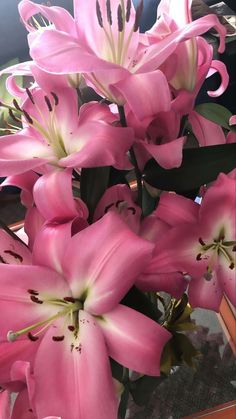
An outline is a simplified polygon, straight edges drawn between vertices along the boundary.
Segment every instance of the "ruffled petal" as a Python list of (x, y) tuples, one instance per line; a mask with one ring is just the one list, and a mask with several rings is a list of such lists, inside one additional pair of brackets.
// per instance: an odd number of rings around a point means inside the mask
[(9, 176), (1, 183), (1, 187), (9, 186), (9, 185), (18, 187), (18, 188), (22, 189), (21, 196), (21, 201), (24, 206), (28, 207), (32, 207), (33, 203), (34, 203), (33, 196), (33, 187), (35, 183), (38, 179), (39, 177), (35, 172), (31, 171), (18, 175), (13, 176)]

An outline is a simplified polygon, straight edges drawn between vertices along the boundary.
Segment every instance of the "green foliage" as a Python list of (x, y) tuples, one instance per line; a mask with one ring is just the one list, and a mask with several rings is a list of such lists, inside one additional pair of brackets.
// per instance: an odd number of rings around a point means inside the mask
[(193, 190), (199, 188), (203, 185), (208, 183), (214, 181), (221, 172), (228, 173), (236, 167), (236, 143), (228, 144), (189, 149), (183, 149), (183, 159), (181, 167), (167, 170), (163, 168), (153, 159), (150, 160), (145, 167), (143, 177), (145, 181), (154, 187), (168, 191), (173, 191), (180, 193)]

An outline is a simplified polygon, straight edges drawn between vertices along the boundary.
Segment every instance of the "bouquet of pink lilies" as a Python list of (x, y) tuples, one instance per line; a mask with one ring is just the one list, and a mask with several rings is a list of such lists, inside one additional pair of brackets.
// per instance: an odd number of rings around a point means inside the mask
[[(219, 35), (219, 52), (224, 52), (225, 30), (215, 15), (208, 15), (195, 21), (191, 19), (191, 0), (162, 0), (158, 8), (156, 24), (144, 34), (139, 31), (143, 1), (135, 9), (131, 0), (74, 0), (74, 17), (61, 7), (40, 5), (28, 0), (19, 2), (20, 17), (28, 32), (28, 42), (32, 60), (9, 67), (0, 73), (8, 74), (6, 88), (14, 98), (10, 103), (2, 101), (0, 106), (9, 110), (8, 126), (0, 141), (0, 176), (5, 177), (1, 187), (13, 185), (21, 189), (21, 199), (26, 209), (24, 229), (15, 234), (3, 222), (0, 232), (0, 419), (125, 419), (129, 393), (136, 400), (140, 385), (154, 377), (160, 380), (170, 373), (171, 368), (184, 362), (194, 363), (197, 353), (189, 341), (189, 355), (185, 358), (186, 330), (195, 327), (189, 316), (195, 307), (218, 311), (224, 295), (236, 306), (235, 251), (236, 117), (223, 107), (214, 103), (195, 105), (196, 98), (206, 78), (217, 71), (222, 76), (218, 90), (207, 92), (210, 97), (218, 97), (228, 86), (228, 75), (224, 63), (213, 59), (213, 49), (201, 35), (213, 28)], [(18, 75), (25, 76), (24, 89), (15, 82)]]

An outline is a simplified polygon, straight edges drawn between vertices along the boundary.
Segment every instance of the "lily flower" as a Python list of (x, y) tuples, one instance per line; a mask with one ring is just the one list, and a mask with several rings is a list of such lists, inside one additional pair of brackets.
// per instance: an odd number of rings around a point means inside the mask
[[(74, 24), (76, 28), (76, 34), (72, 34), (71, 30), (59, 29), (58, 21), (53, 14), (54, 7), (50, 8), (51, 16), (51, 24), (45, 30), (33, 30), (31, 25), (29, 37), (30, 52), (31, 56), (38, 66), (51, 73), (60, 74), (72, 74), (83, 73), (86, 78), (101, 95), (120, 105), (127, 103), (138, 113), (137, 101), (143, 102), (142, 92), (145, 85), (148, 93), (149, 87), (147, 73), (152, 74), (152, 86), (161, 87), (165, 94), (159, 96), (161, 100), (156, 100), (163, 111), (167, 111), (169, 96), (168, 86), (165, 82), (165, 77), (160, 68), (169, 56), (174, 53), (179, 44), (204, 33), (213, 26), (220, 34), (220, 51), (224, 50), (224, 42), (225, 30), (214, 15), (206, 16), (183, 27), (178, 28), (166, 38), (156, 40), (155, 27), (147, 34), (139, 34), (139, 26), (142, 9), (142, 0), (135, 11), (131, 0), (90, 0), (86, 3), (82, 0), (74, 0)], [(44, 14), (44, 10), (40, 9), (32, 1), (24, 0), (19, 5), (20, 16), (29, 30), (28, 22), (38, 12)], [(64, 14), (60, 10), (60, 20)], [(22, 5), (26, 9), (22, 13)], [(163, 98), (167, 98), (167, 105)], [(134, 97), (131, 91), (136, 93)]]
[(18, 119), (18, 115), (22, 117), (23, 129), (13, 134), (1, 137), (0, 150), (0, 176), (4, 176), (20, 174), (32, 169), (36, 169), (42, 173), (48, 168), (80, 167), (91, 167), (115, 165), (119, 168), (125, 168), (130, 164), (126, 155), (133, 142), (133, 128), (125, 128), (113, 125), (116, 118), (110, 111), (107, 105), (95, 103), (91, 103), (81, 106), (79, 116), (78, 112), (77, 95), (75, 89), (58, 89), (57, 93), (53, 92), (46, 96), (41, 89), (27, 90), (28, 97), (21, 107), (15, 99), (11, 111), (12, 117)]
[[(109, 213), (100, 220), (71, 237), (66, 236), (64, 251), (61, 251), (61, 241), (52, 236), (53, 246), (41, 240), (41, 249), (45, 249), (45, 266), (43, 262), (43, 252), (38, 253), (38, 246), (34, 247), (33, 253), (34, 265), (14, 268), (14, 265), (0, 265), (0, 297), (3, 315), (0, 320), (1, 339), (0, 352), (7, 354), (0, 362), (1, 377), (7, 378), (7, 373), (15, 360), (30, 360), (35, 382), (35, 416), (44, 417), (50, 415), (58, 416), (64, 419), (87, 419), (98, 416), (105, 419), (117, 419), (117, 402), (109, 364), (108, 355), (126, 367), (145, 374), (156, 375), (160, 373), (160, 358), (163, 346), (170, 337), (169, 333), (155, 322), (134, 310), (118, 304), (131, 287), (150, 259), (153, 245), (135, 235), (115, 213)], [(59, 274), (58, 265), (63, 269)], [(49, 258), (51, 266), (46, 265)], [(51, 258), (46, 255), (50, 251)]]
[(236, 283), (235, 279), (236, 263), (235, 255), (236, 245), (235, 200), (235, 190), (236, 186), (235, 171), (227, 175), (221, 173), (215, 183), (209, 187), (203, 197), (201, 205), (194, 203), (189, 199), (172, 194), (165, 195), (157, 210), (159, 217), (167, 221), (172, 227), (161, 242), (157, 244), (152, 260), (152, 270), (158, 269), (160, 264), (164, 263), (169, 266), (169, 270), (174, 269), (183, 273), (186, 279), (190, 280), (189, 285), (189, 302), (194, 307), (200, 307), (218, 311), (224, 293), (234, 306), (236, 306)]

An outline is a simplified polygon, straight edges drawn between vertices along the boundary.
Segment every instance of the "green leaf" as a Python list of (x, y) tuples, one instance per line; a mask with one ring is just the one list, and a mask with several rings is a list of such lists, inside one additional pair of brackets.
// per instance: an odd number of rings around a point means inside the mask
[(98, 167), (96, 168), (88, 168), (82, 169), (81, 174), (81, 181), (80, 186), (81, 194), (81, 198), (86, 204), (89, 210), (89, 221), (92, 222), (94, 212), (98, 202), (101, 198), (105, 191), (108, 185), (110, 172), (110, 167)]
[(122, 394), (120, 401), (118, 412), (118, 419), (125, 419), (126, 415), (127, 408), (128, 404), (129, 396), (129, 389), (128, 385), (126, 385)]
[(131, 308), (136, 310), (150, 318), (155, 321), (158, 322), (162, 314), (160, 310), (156, 307), (151, 302), (146, 295), (145, 295), (139, 290), (134, 286), (129, 291), (126, 295), (121, 302), (123, 304)]
[(123, 366), (114, 360), (115, 359), (110, 358), (110, 362), (112, 373), (113, 378), (114, 378), (120, 382), (122, 382), (123, 378)]
[(143, 189), (142, 198), (142, 202), (143, 216), (145, 217), (151, 214), (154, 210), (155, 209), (159, 198), (153, 198), (149, 193), (147, 189), (144, 184)]
[(167, 170), (163, 168), (153, 159), (150, 160), (145, 167), (143, 177), (146, 182), (153, 186), (162, 190), (171, 191), (175, 191), (179, 193), (186, 191), (190, 191), (210, 182), (214, 181), (221, 172), (228, 173), (236, 167), (236, 143), (228, 144), (189, 149), (183, 149), (183, 158), (181, 167)]
[(161, 375), (160, 377), (144, 376), (135, 381), (130, 382), (130, 392), (134, 400), (137, 405), (142, 406), (147, 405), (152, 394), (156, 387), (162, 383), (166, 377), (165, 375)]
[(221, 105), (214, 103), (206, 103), (204, 104), (200, 104), (195, 107), (195, 111), (207, 119), (227, 129), (228, 130), (234, 130), (229, 124), (229, 119), (231, 118), (232, 114), (228, 109)]

